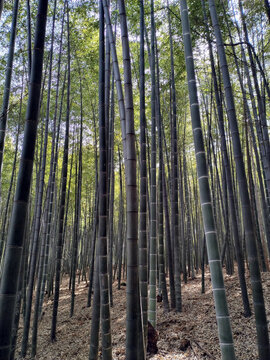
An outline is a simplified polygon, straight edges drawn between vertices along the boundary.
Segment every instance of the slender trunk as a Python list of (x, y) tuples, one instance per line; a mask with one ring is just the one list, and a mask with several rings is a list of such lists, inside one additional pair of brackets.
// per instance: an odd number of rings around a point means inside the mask
[(262, 271), (266, 273), (266, 266), (263, 249), (261, 236), (259, 227), (257, 206), (255, 196), (254, 182), (253, 178), (251, 162), (251, 156), (249, 146), (249, 141), (247, 127), (247, 123), (245, 124), (246, 146), (247, 167), (248, 175), (249, 189), (251, 206), (252, 218), (254, 222), (253, 226), (254, 226), (255, 233), (258, 252), (260, 266)]
[(61, 186), (61, 192), (59, 206), (58, 231), (57, 235), (56, 252), (55, 284), (53, 307), (52, 321), (51, 328), (51, 332), (50, 336), (52, 342), (56, 340), (56, 329), (58, 309), (59, 302), (60, 282), (60, 277), (62, 258), (64, 235), (63, 237), (66, 197), (67, 178), (68, 162), (69, 140), (70, 114), (70, 80), (71, 76), (70, 71), (70, 63), (71, 59), (70, 54), (69, 27), (69, 12), (68, 1), (66, 2), (67, 10), (67, 43), (68, 47), (67, 52), (68, 59), (67, 64), (67, 97), (66, 120), (65, 137), (62, 167)]
[(83, 137), (82, 139), (83, 125), (83, 99), (82, 84), (81, 73), (79, 70), (80, 84), (80, 124), (79, 147), (79, 160), (78, 169), (77, 184), (78, 184), (76, 193), (75, 202), (75, 212), (74, 227), (73, 250), (73, 260), (72, 264), (73, 270), (72, 286), (71, 293), (71, 300), (70, 317), (73, 317), (75, 298), (75, 286), (76, 276), (78, 251), (78, 247), (80, 232), (81, 210), (81, 203), (82, 181), (82, 145)]
[(174, 253), (174, 275), (175, 293), (176, 311), (181, 313), (182, 309), (181, 288), (180, 263), (180, 257), (179, 234), (179, 218), (178, 195), (178, 162), (177, 139), (177, 116), (176, 95), (175, 82), (174, 67), (174, 63), (173, 46), (171, 24), (170, 17), (170, 13), (168, 12), (169, 27), (170, 39), (170, 49), (171, 71), (172, 100), (173, 104), (172, 109), (173, 109), (171, 123), (171, 173), (172, 171), (171, 180), (171, 191), (172, 195), (171, 200), (171, 240), (173, 245)]
[(15, 151), (14, 159), (13, 163), (11, 176), (9, 190), (8, 189), (8, 194), (5, 206), (4, 217), (1, 231), (2, 231), (0, 247), (0, 267), (2, 263), (2, 261), (3, 257), (4, 258), (6, 242), (6, 226), (8, 222), (7, 219), (9, 211), (9, 204), (11, 199), (12, 189), (14, 184), (14, 180), (17, 162), (18, 152), (19, 137), (20, 129), (21, 112), (22, 106), (22, 95), (21, 93), (20, 106), (20, 113), (18, 127), (16, 138)]
[[(4, 146), (5, 142), (6, 128), (8, 113), (9, 101), (11, 89), (11, 82), (12, 78), (13, 64), (15, 44), (16, 33), (17, 21), (18, 10), (19, 4), (19, 0), (15, 0), (13, 6), (12, 23), (11, 27), (9, 49), (7, 63), (4, 89), (3, 102), (0, 117), (0, 181), (1, 183), (1, 178), (3, 158)], [(3, 5), (3, 0), (0, 3), (0, 19)]]
[(253, 226), (247, 182), (244, 165), (236, 114), (232, 90), (226, 57), (221, 33), (219, 27), (215, 4), (214, 0), (209, 0), (209, 7), (216, 38), (217, 42), (217, 48), (220, 61), (224, 84), (230, 130), (232, 135), (234, 155), (235, 162), (242, 208), (243, 220), (245, 229), (246, 245), (250, 272), (256, 323), (259, 354), (260, 360), (265, 360), (270, 357), (269, 340), (267, 326), (267, 320), (266, 316), (261, 278), (258, 261), (257, 248), (256, 248), (254, 227)]
[(221, 352), (223, 360), (231, 360), (235, 359), (233, 340), (227, 303), (220, 259), (219, 255), (216, 231), (214, 221), (212, 205), (210, 193), (208, 174), (205, 153), (201, 124), (196, 83), (190, 31), (187, 5), (185, 0), (180, 1), (181, 11), (182, 29), (183, 33), (186, 65), (190, 104), (190, 108), (194, 141), (199, 185), (200, 193), (200, 197), (208, 255), (212, 280), (212, 284), (215, 304)]
[(99, 258), (96, 256), (95, 258), (96, 250), (96, 236), (98, 225), (99, 192), (98, 177), (98, 162), (97, 145), (96, 124), (95, 112), (93, 111), (94, 128), (94, 132), (95, 146), (94, 144), (95, 152), (95, 197), (94, 216), (92, 232), (92, 245), (90, 265), (89, 284), (88, 296), (87, 303), (87, 307), (90, 307), (91, 303), (91, 299), (93, 284), (95, 259)]
[(109, 295), (107, 260), (107, 148), (105, 122), (105, 93), (104, 89), (105, 85), (105, 59), (104, 18), (104, 11), (102, 1), (100, 0), (99, 7), (100, 20), (99, 31), (99, 113), (99, 182), (99, 198), (99, 232), (98, 236), (99, 242), (99, 275), (100, 287), (101, 323), (102, 345), (102, 357), (104, 360), (108, 360), (112, 359), (111, 330)]
[[(248, 318), (251, 314), (245, 277), (245, 272), (243, 256), (241, 246), (240, 235), (238, 225), (238, 221), (237, 217), (235, 200), (233, 188), (232, 175), (231, 167), (227, 148), (225, 132), (224, 125), (224, 121), (222, 103), (219, 93), (218, 86), (216, 71), (214, 61), (213, 51), (209, 33), (207, 30), (208, 45), (211, 64), (213, 81), (214, 85), (215, 97), (217, 107), (219, 132), (221, 137), (221, 148), (225, 170), (227, 187), (228, 187), (228, 194), (230, 210), (233, 238), (234, 239), (236, 256), (238, 268), (238, 274), (240, 283), (242, 298), (244, 309), (244, 315)], [(206, 29), (208, 28), (205, 5), (203, 0), (202, 2), (203, 10)]]
[(201, 293), (204, 294), (205, 292), (205, 260), (206, 244), (206, 240), (205, 233), (202, 239), (203, 244), (202, 247), (201, 264)]
[[(94, 295), (93, 300), (91, 328), (90, 339), (90, 345), (89, 360), (98, 360), (99, 342), (100, 319), (100, 291), (99, 268), (99, 261), (97, 260), (95, 264), (94, 281)], [(97, 245), (96, 257), (98, 260), (99, 254), (99, 242)]]
[(27, 10), (27, 37), (28, 63), (28, 70), (29, 82), (30, 80), (31, 71), (32, 63), (32, 45), (31, 22), (31, 13), (30, 4), (30, 0), (27, 0), (26, 4)]
[(156, 236), (157, 226), (157, 222), (156, 177), (156, 96), (155, 53), (155, 31), (154, 8), (154, 0), (151, 0), (151, 70), (151, 162), (150, 191), (151, 212), (150, 213), (150, 260), (149, 283), (150, 292), (149, 293), (149, 300), (148, 319), (154, 328), (156, 328), (156, 292), (157, 270), (157, 241)]
[(144, 346), (146, 349), (147, 341), (147, 333), (148, 323), (147, 319), (148, 297), (148, 260), (147, 237), (147, 172), (146, 149), (146, 145), (145, 130), (146, 126), (145, 107), (145, 72), (144, 41), (144, 29), (145, 25), (144, 20), (144, 0), (140, 0), (140, 149), (141, 147), (140, 156), (140, 212), (139, 235), (139, 267), (140, 289), (140, 293), (142, 309), (144, 340)]
[(118, 290), (120, 290), (121, 286), (121, 282), (122, 264), (123, 242), (124, 244), (123, 237), (123, 222), (124, 224), (123, 218), (124, 214), (123, 203), (123, 196), (122, 175), (122, 167), (120, 157), (120, 151), (119, 154), (119, 178), (120, 182), (119, 186), (120, 186), (119, 207), (119, 212), (118, 233), (118, 282)]
[[(159, 285), (161, 290), (162, 296), (163, 307), (165, 312), (169, 312), (169, 306), (167, 289), (166, 282), (165, 268), (164, 251), (164, 221), (163, 198), (163, 149), (162, 144), (161, 123), (162, 119), (161, 118), (160, 108), (158, 111), (158, 132), (159, 154), (159, 182), (158, 180), (159, 188), (159, 208), (158, 231), (158, 255), (159, 277)], [(157, 79), (157, 83), (159, 83), (158, 78)], [(159, 109), (159, 105), (157, 103), (158, 107)], [(157, 73), (158, 75), (158, 68)]]
[(111, 51), (115, 81), (118, 99), (118, 103), (120, 116), (121, 130), (123, 145), (124, 157), (126, 160), (126, 144), (125, 146), (126, 140), (126, 113), (124, 99), (121, 79), (116, 48), (115, 40), (113, 32), (112, 27), (109, 10), (108, 0), (102, 0), (104, 10), (104, 14), (106, 23)]
[[(266, 116), (265, 108), (263, 102), (263, 98), (260, 90), (259, 85), (257, 74), (256, 65), (254, 61), (253, 54), (250, 46), (247, 47), (248, 53), (255, 90), (257, 97), (258, 110), (259, 114), (260, 124), (262, 135), (262, 141), (264, 146), (266, 158), (265, 156), (265, 168), (267, 183), (268, 196), (270, 196), (270, 147)], [(242, 24), (243, 25), (244, 37), (247, 44), (249, 44), (249, 39), (247, 27), (245, 19), (245, 15), (243, 10), (242, 1), (238, 0)], [(269, 202), (270, 207), (270, 199)]]
[(139, 326), (140, 311), (139, 300), (138, 254), (138, 209), (136, 175), (137, 175), (136, 151), (135, 142), (134, 115), (131, 70), (129, 42), (128, 35), (125, 2), (124, 0), (118, 0), (121, 30), (124, 74), (125, 98), (126, 124), (126, 187), (127, 209), (127, 245), (126, 249), (127, 255), (127, 291), (126, 289), (127, 301), (126, 332), (126, 356), (127, 360), (138, 359), (138, 339), (142, 334), (142, 330)]
[(9, 356), (11, 340), (12, 325), (14, 319), (20, 267), (23, 249), (23, 238), (26, 221), (26, 216), (29, 199), (29, 195), (32, 175), (35, 146), (37, 131), (41, 84), (45, 35), (48, 3), (48, 0), (40, 0), (38, 4), (37, 18), (33, 57), (33, 64), (31, 72), (31, 78), (29, 95), (27, 108), (24, 139), (23, 145), (16, 191), (8, 238), (0, 291), (0, 359), (7, 359)]
[(59, 94), (60, 72), (61, 68), (62, 44), (64, 28), (65, 6), (64, 4), (62, 23), (60, 43), (59, 52), (57, 76), (56, 93), (54, 113), (53, 128), (53, 134), (51, 155), (50, 164), (50, 171), (48, 183), (48, 192), (49, 196), (48, 201), (48, 211), (45, 216), (45, 223), (43, 237), (44, 235), (44, 247), (45, 245), (44, 254), (44, 258), (42, 262), (42, 268), (40, 269), (42, 278), (42, 282), (40, 292), (38, 308), (38, 315), (40, 318), (42, 309), (45, 290), (45, 284), (48, 278), (48, 268), (49, 246), (51, 237), (52, 217), (54, 199), (55, 189), (55, 185), (56, 169), (58, 162), (59, 134), (60, 136), (60, 126), (62, 115), (62, 110), (64, 97), (64, 93), (66, 80), (66, 75), (67, 71), (65, 70), (63, 82), (63, 87), (61, 97), (59, 112), (59, 116), (58, 125), (57, 122), (58, 100)]
[(113, 293), (112, 289), (113, 281), (113, 254), (114, 232), (114, 204), (115, 196), (114, 198), (115, 190), (115, 177), (114, 173), (115, 169), (114, 164), (114, 116), (115, 118), (114, 111), (114, 74), (112, 74), (111, 102), (111, 107), (110, 128), (109, 139), (110, 139), (109, 143), (110, 149), (109, 148), (110, 164), (109, 168), (110, 174), (110, 187), (109, 192), (110, 190), (109, 213), (109, 269), (110, 285), (109, 283), (110, 289), (110, 303), (113, 307)]
[[(25, 241), (22, 260), (21, 265), (19, 282), (17, 295), (16, 306), (16, 310), (13, 327), (12, 332), (12, 337), (11, 350), (9, 360), (13, 360), (15, 356), (16, 348), (16, 343), (17, 341), (19, 324), (21, 312), (21, 305), (23, 297), (24, 276), (26, 268), (27, 252), (28, 248), (27, 250), (26, 238), (29, 224), (27, 224), (26, 227), (24, 237), (24, 243)], [(29, 209), (32, 207), (29, 207), (28, 212), (29, 214)]]
[(169, 218), (169, 211), (168, 200), (167, 191), (165, 169), (164, 163), (163, 161), (162, 168), (163, 175), (162, 178), (162, 183), (163, 187), (162, 191), (163, 195), (164, 213), (165, 219), (165, 230), (166, 244), (168, 256), (169, 277), (170, 291), (171, 308), (174, 309), (176, 305), (175, 302), (175, 286), (174, 279), (173, 258), (173, 253), (171, 239), (170, 223)]
[[(45, 125), (44, 138), (41, 168), (39, 179), (37, 206), (35, 217), (34, 231), (32, 255), (32, 259), (30, 271), (28, 288), (26, 304), (26, 312), (24, 320), (24, 327), (22, 345), (21, 355), (25, 357), (27, 351), (28, 339), (30, 327), (30, 321), (32, 306), (32, 300), (36, 270), (36, 267), (38, 259), (38, 252), (40, 245), (40, 231), (42, 212), (44, 186), (45, 172), (47, 156), (48, 134), (49, 127), (50, 109), (50, 97), (51, 93), (52, 73), (53, 48), (54, 44), (54, 38), (55, 20), (57, 0), (54, 0), (54, 9), (51, 40), (49, 73), (48, 84), (47, 104)], [(39, 299), (39, 295), (38, 293), (37, 299)]]

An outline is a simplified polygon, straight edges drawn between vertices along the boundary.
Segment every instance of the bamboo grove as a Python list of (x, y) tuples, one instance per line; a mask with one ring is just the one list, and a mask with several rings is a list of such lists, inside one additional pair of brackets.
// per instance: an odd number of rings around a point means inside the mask
[[(161, 296), (164, 311), (182, 312), (182, 285), (201, 275), (201, 292), (205, 291), (204, 273), (206, 268), (210, 269), (221, 356), (223, 360), (235, 360), (239, 349), (235, 348), (223, 277), (225, 272), (230, 275), (237, 273), (241, 291), (242, 317), (254, 316), (259, 360), (270, 359), (269, 334), (262, 283), (261, 273), (269, 270), (270, 242), (270, 147), (268, 125), (270, 94), (269, 77), (270, 6), (268, 1), (216, 0), (141, 0), (135, 1), (85, 0), (0, 0), (0, 227), (0, 360), (33, 357), (39, 353), (39, 324), (47, 298), (53, 299), (50, 339), (53, 343), (59, 337), (57, 321), (61, 300), (59, 296), (63, 277), (69, 280), (71, 318), (76, 310), (76, 290), (78, 282), (86, 282), (89, 296), (84, 301), (92, 316), (89, 325), (89, 360), (98, 359), (100, 347), (103, 360), (112, 359), (111, 309), (114, 305), (114, 293), (126, 284), (126, 359), (147, 359), (148, 326), (158, 330), (157, 295)], [(119, 289), (113, 291), (114, 281)], [(249, 281), (252, 292), (248, 294)], [(23, 332), (18, 336), (19, 326)]]

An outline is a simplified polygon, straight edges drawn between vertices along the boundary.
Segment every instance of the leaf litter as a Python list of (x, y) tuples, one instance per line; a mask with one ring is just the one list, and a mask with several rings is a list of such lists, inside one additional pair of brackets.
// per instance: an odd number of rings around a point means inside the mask
[[(157, 302), (157, 311), (158, 353), (154, 355), (147, 354), (147, 359), (156, 360), (182, 360), (221, 359), (218, 336), (209, 270), (207, 268), (205, 276), (205, 293), (201, 295), (201, 276), (197, 275), (195, 279), (189, 279), (187, 284), (182, 283), (182, 312), (178, 314), (174, 311), (164, 312), (162, 302)], [(69, 318), (70, 304), (70, 292), (68, 288), (69, 278), (64, 275), (60, 292), (56, 342), (52, 343), (50, 339), (50, 331), (52, 314), (53, 296), (44, 302), (43, 315), (39, 323), (38, 344), (36, 359), (41, 360), (61, 360), (70, 359), (86, 360), (89, 356), (89, 344), (91, 324), (91, 308), (86, 307), (88, 287), (85, 282), (80, 282), (76, 287), (75, 309), (73, 317)], [(244, 317), (239, 283), (236, 270), (233, 276), (224, 274), (226, 291), (231, 320), (237, 360), (258, 360), (258, 355), (256, 341), (256, 331), (254, 314), (249, 318)], [(122, 286), (120, 290), (117, 289), (117, 281), (113, 285), (113, 299), (114, 305), (111, 309), (112, 343), (113, 359), (125, 360), (125, 320), (126, 298), (126, 287)], [(270, 316), (270, 272), (262, 274), (266, 312), (269, 319)], [(21, 318), (19, 327), (16, 356), (19, 360), (19, 355), (23, 322)], [(252, 308), (252, 298), (249, 279), (247, 279), (249, 297)], [(29, 349), (31, 346), (31, 329), (29, 339)], [(30, 355), (25, 358), (30, 360)], [(101, 360), (101, 348), (99, 354)]]

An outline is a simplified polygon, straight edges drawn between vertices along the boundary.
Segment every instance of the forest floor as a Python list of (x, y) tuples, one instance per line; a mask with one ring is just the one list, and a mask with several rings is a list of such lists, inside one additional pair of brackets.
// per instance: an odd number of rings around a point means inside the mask
[[(201, 276), (197, 275), (194, 280), (189, 279), (188, 283), (182, 285), (182, 297), (183, 309), (182, 313), (170, 312), (164, 313), (162, 303), (157, 303), (158, 354), (154, 355), (148, 355), (147, 359), (156, 360), (171, 359), (175, 360), (182, 359), (198, 360), (203, 359), (221, 359), (219, 346), (209, 270), (207, 269), (205, 279), (205, 293), (201, 295)], [(64, 277), (62, 283), (59, 302), (59, 311), (57, 329), (57, 342), (50, 343), (50, 333), (53, 298), (46, 300), (44, 306), (44, 314), (39, 326), (37, 359), (41, 360), (88, 359), (89, 351), (89, 344), (91, 309), (86, 307), (86, 303), (88, 288), (84, 281), (77, 285), (74, 316), (69, 318), (70, 304), (70, 293), (68, 289), (68, 278)], [(233, 276), (224, 275), (236, 351), (236, 359), (241, 360), (258, 360), (256, 341), (256, 333), (254, 315), (249, 318), (244, 318), (243, 313), (240, 290), (236, 271)], [(126, 287), (122, 286), (118, 291), (116, 281), (113, 286), (114, 305), (111, 312), (113, 359), (125, 360), (125, 311)], [(262, 274), (267, 315), (270, 320), (270, 272)], [(22, 323), (20, 323), (18, 344), (20, 344), (22, 328)], [(251, 295), (250, 284), (248, 284), (251, 303)], [(29, 342), (31, 345), (31, 334)]]

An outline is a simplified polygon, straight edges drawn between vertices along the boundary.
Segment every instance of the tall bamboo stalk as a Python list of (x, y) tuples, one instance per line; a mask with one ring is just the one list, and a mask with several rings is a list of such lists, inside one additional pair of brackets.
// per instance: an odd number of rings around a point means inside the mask
[(30, 0), (27, 0), (26, 4), (27, 12), (27, 34), (28, 60), (28, 70), (29, 82), (30, 80), (31, 71), (32, 63), (32, 45), (31, 22), (31, 15)]
[(220, 63), (224, 85), (225, 95), (227, 106), (229, 125), (232, 136), (234, 155), (242, 209), (243, 221), (245, 229), (246, 244), (251, 280), (253, 298), (253, 302), (256, 322), (257, 336), (259, 355), (260, 360), (267, 360), (270, 356), (270, 352), (268, 330), (261, 279), (260, 271), (258, 261), (257, 249), (255, 239), (255, 234), (251, 210), (251, 207), (245, 170), (241, 145), (234, 101), (233, 94), (228, 67), (223, 41), (220, 29), (214, 0), (209, 0), (209, 8), (217, 43), (217, 47)]
[(184, 41), (185, 56), (189, 94), (191, 118), (195, 150), (198, 180), (199, 182), (200, 197), (204, 226), (208, 256), (212, 281), (212, 285), (215, 303), (217, 322), (218, 326), (220, 347), (223, 360), (231, 360), (235, 359), (234, 347), (228, 309), (225, 291), (220, 258), (219, 253), (215, 226), (210, 192), (208, 174), (200, 116), (193, 56), (187, 5), (186, 0), (180, 0), (181, 11), (182, 29)]
[(124, 71), (125, 100), (126, 122), (126, 187), (127, 209), (127, 245), (126, 249), (127, 255), (127, 289), (126, 293), (127, 297), (126, 332), (126, 356), (127, 360), (138, 359), (138, 338), (142, 333), (139, 324), (140, 313), (139, 298), (138, 254), (138, 211), (137, 190), (136, 177), (137, 179), (135, 135), (133, 99), (131, 69), (129, 42), (125, 4), (125, 0), (118, 0), (119, 12), (121, 29), (122, 47)]
[(156, 292), (157, 270), (157, 204), (156, 197), (157, 199), (156, 190), (156, 96), (155, 55), (155, 31), (154, 8), (154, 0), (151, 0), (151, 73), (151, 145), (150, 186), (150, 205), (151, 209), (150, 214), (150, 259), (149, 282), (149, 298), (148, 319), (154, 328), (156, 328)]
[(109, 296), (108, 271), (107, 266), (107, 147), (105, 121), (105, 39), (104, 30), (105, 26), (103, 5), (102, 4), (102, 0), (100, 0), (99, 9), (100, 22), (99, 31), (99, 111), (99, 189), (99, 230), (98, 234), (99, 250), (99, 270), (100, 292), (101, 320), (102, 350), (102, 358), (106, 360), (112, 359), (111, 328)]
[(233, 190), (232, 175), (229, 157), (228, 154), (224, 125), (224, 121), (222, 103), (219, 92), (216, 71), (214, 62), (213, 49), (208, 28), (205, 5), (204, 0), (202, 0), (202, 6), (203, 8), (205, 25), (207, 33), (207, 37), (212, 73), (213, 81), (214, 85), (215, 97), (217, 107), (218, 119), (219, 131), (221, 139), (221, 148), (226, 177), (226, 182), (228, 190), (228, 194), (233, 238), (234, 239), (236, 256), (238, 267), (238, 273), (240, 284), (245, 316), (250, 316), (251, 314), (245, 278), (245, 271), (242, 251), (237, 217), (236, 212), (236, 208), (234, 194)]
[[(56, 330), (58, 310), (59, 301), (60, 283), (60, 277), (62, 258), (64, 235), (63, 237), (64, 229), (65, 212), (66, 200), (67, 180), (68, 162), (69, 140), (70, 118), (70, 84), (71, 80), (70, 65), (71, 59), (70, 55), (69, 22), (69, 11), (68, 0), (66, 0), (65, 3), (67, 7), (67, 47), (68, 45), (67, 54), (67, 102), (65, 128), (65, 136), (61, 179), (61, 192), (59, 204), (58, 227), (57, 237), (56, 244), (56, 256), (55, 279), (55, 285), (54, 294), (53, 309), (51, 329), (50, 337), (52, 342), (56, 340)], [(68, 198), (67, 203), (68, 205)]]
[(0, 291), (0, 359), (8, 359), (10, 350), (11, 336), (12, 326), (15, 312), (16, 298), (23, 247), (23, 241), (26, 218), (32, 174), (35, 146), (37, 131), (41, 86), (44, 46), (46, 27), (48, 0), (39, 0), (38, 7), (34, 46), (33, 57), (33, 63), (31, 71), (31, 78), (27, 108), (23, 147), (22, 152), (13, 209), (9, 228), (9, 232)]
[(144, 41), (144, 29), (145, 25), (144, 20), (144, 1), (140, 0), (140, 145), (141, 149), (140, 154), (140, 205), (139, 240), (139, 264), (140, 292), (142, 308), (142, 312), (144, 332), (144, 344), (146, 348), (147, 336), (147, 324), (148, 326), (147, 317), (148, 295), (148, 274), (147, 270), (148, 266), (147, 245), (147, 173), (146, 150), (146, 146), (145, 129), (146, 125), (145, 108), (145, 72)]
[(22, 357), (26, 355), (28, 340), (30, 320), (32, 308), (32, 300), (34, 285), (36, 270), (36, 264), (38, 260), (38, 252), (40, 245), (40, 231), (42, 211), (44, 186), (45, 172), (47, 156), (48, 134), (49, 129), (50, 109), (51, 92), (52, 74), (52, 68), (54, 39), (55, 21), (57, 0), (54, 0), (54, 9), (53, 18), (51, 39), (50, 50), (50, 62), (49, 69), (48, 88), (47, 99), (46, 114), (44, 135), (44, 139), (42, 157), (41, 167), (39, 177), (38, 195), (37, 202), (37, 207), (35, 215), (34, 231), (33, 244), (33, 256), (30, 269), (28, 289), (27, 293), (26, 310), (26, 314), (24, 320), (24, 327), (22, 345), (22, 351), (21, 349)]
[[(168, 9), (169, 34), (170, 38), (170, 52), (171, 74), (172, 105), (171, 132), (171, 193), (172, 197), (171, 206), (171, 239), (174, 249), (174, 273), (175, 295), (175, 307), (177, 312), (181, 312), (182, 308), (181, 291), (180, 263), (179, 228), (179, 217), (178, 194), (178, 163), (177, 140), (177, 115), (176, 92), (175, 83), (174, 60), (174, 54), (172, 34), (170, 14)], [(168, 7), (168, 0), (167, 5)]]
[(126, 158), (125, 142), (126, 132), (126, 113), (122, 85), (119, 66), (114, 35), (113, 33), (110, 15), (109, 10), (108, 0), (102, 0), (104, 10), (104, 14), (108, 33), (109, 41), (111, 49), (111, 54), (112, 58), (114, 75), (117, 94), (120, 117), (121, 127), (121, 131), (123, 144), (124, 158)]

